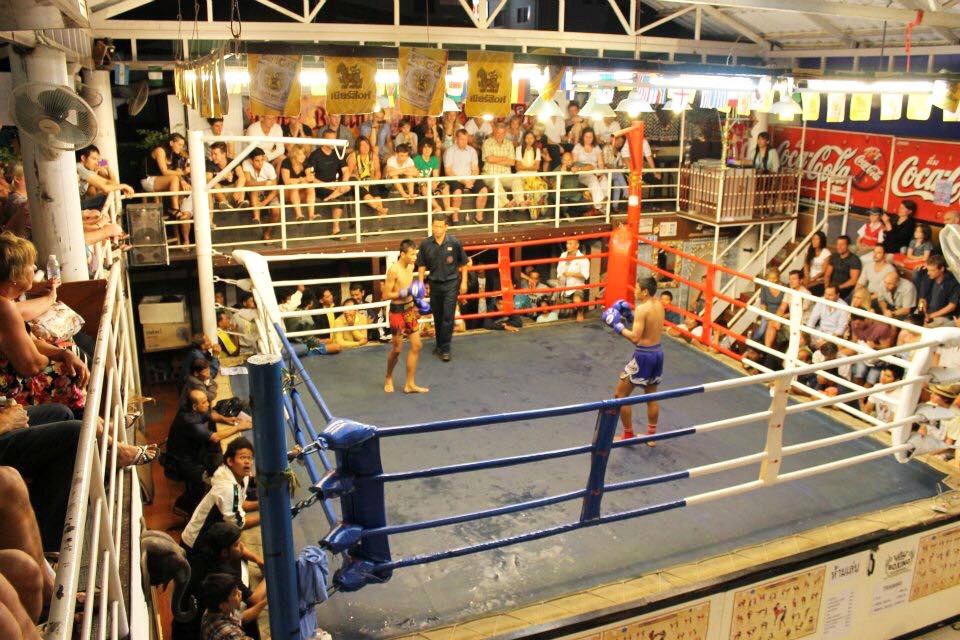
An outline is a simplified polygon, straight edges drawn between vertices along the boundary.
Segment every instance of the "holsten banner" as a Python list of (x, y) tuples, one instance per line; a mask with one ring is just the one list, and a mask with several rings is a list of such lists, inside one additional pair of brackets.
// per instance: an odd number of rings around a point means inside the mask
[[(960, 143), (916, 139), (843, 131), (808, 128), (804, 145), (802, 186), (809, 194), (816, 186), (816, 175), (822, 172), (833, 173), (843, 178), (851, 177), (851, 204), (859, 208), (882, 207), (887, 210), (894, 210), (902, 199), (913, 199), (918, 205), (917, 218), (942, 224), (944, 211), (957, 207), (960, 200)], [(783, 165), (789, 169), (797, 169), (800, 164), (802, 127), (777, 125), (770, 128), (772, 136)]]

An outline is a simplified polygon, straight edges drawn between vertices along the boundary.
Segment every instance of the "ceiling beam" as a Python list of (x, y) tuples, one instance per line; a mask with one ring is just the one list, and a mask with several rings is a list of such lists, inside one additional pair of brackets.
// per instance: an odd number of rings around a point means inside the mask
[(719, 9), (709, 5), (704, 5), (703, 10), (707, 16), (736, 31), (756, 43), (763, 45), (769, 49), (774, 47), (774, 43), (772, 42), (743, 22), (726, 14)]
[[(926, 0), (898, 0), (898, 3), (908, 9), (920, 10), (924, 11), (923, 19), (919, 26), (921, 27), (925, 26), (927, 14), (931, 9)], [(943, 38), (947, 43), (956, 44), (960, 41), (954, 33), (948, 28), (941, 26), (935, 26), (931, 28), (935, 33)]]
[[(850, 17), (892, 22), (910, 23), (916, 18), (916, 12), (912, 10), (872, 5), (849, 4), (824, 0), (729, 0), (665, 0), (673, 3), (699, 5), (713, 5), (744, 9), (780, 11), (794, 13)], [(941, 26), (955, 28), (960, 28), (960, 13), (941, 11), (924, 13), (924, 25), (929, 26)]]
[[(866, 47), (846, 49), (828, 48), (819, 49), (813, 48), (803, 48), (783, 49), (766, 52), (763, 57), (770, 59), (793, 58), (828, 58), (862, 56), (860, 57), (887, 56), (895, 57), (904, 55), (903, 48), (887, 46), (885, 48), (877, 47)], [(924, 46), (912, 46), (911, 54), (916, 56), (929, 55), (956, 55), (958, 48), (954, 45), (934, 45)]]
[[(574, 32), (568, 31), (561, 34), (553, 30), (490, 29), (485, 30), (468, 27), (429, 27), (429, 41), (434, 45), (497, 45), (533, 49), (542, 47), (557, 48), (559, 39), (562, 48), (634, 52), (636, 41), (634, 35)], [(405, 25), (350, 25), (331, 23), (266, 22), (246, 21), (243, 26), (242, 39), (246, 41), (343, 43), (352, 40), (356, 42), (358, 33), (364, 42), (388, 42), (421, 43), (428, 42), (425, 27)], [(95, 20), (92, 29), (95, 36), (128, 39), (135, 33), (148, 31), (152, 39), (175, 39), (227, 40), (231, 37), (227, 21), (199, 22), (195, 37), (193, 26), (189, 29), (178, 27), (177, 21), (114, 20)], [(693, 53), (714, 55), (757, 56), (763, 54), (763, 50), (753, 43), (706, 40), (695, 41), (683, 38), (646, 37), (643, 41), (643, 51), (667, 53)]]
[(849, 48), (854, 48), (858, 47), (860, 43), (827, 18), (821, 15), (815, 14), (807, 14), (805, 17), (811, 22), (825, 31), (837, 37), (843, 44)]
[(608, 0), (608, 2), (623, 28), (626, 34), (631, 34), (632, 32), (630, 24), (625, 17), (619, 7), (616, 0)]
[(671, 21), (697, 8), (693, 6), (688, 6), (671, 13), (650, 23), (644, 25), (635, 31), (634, 35), (640, 35), (663, 24)]
[(485, 24), (484, 26), (474, 13), (473, 7), (470, 7), (466, 0), (458, 0), (462, 8), (477, 29), (485, 29)]
[(126, 12), (143, 6), (152, 2), (152, 0), (120, 0), (111, 4), (99, 3), (90, 19), (108, 19)]
[(485, 23), (484, 28), (489, 28), (493, 23), (495, 19), (499, 14), (506, 4), (507, 0), (501, 0), (493, 12), (488, 16)]

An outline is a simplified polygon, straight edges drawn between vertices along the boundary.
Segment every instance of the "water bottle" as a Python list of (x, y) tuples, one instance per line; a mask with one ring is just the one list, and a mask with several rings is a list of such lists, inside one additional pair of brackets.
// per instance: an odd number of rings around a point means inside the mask
[(48, 281), (59, 281), (61, 277), (61, 271), (59, 262), (57, 257), (54, 253), (48, 256), (46, 273)]

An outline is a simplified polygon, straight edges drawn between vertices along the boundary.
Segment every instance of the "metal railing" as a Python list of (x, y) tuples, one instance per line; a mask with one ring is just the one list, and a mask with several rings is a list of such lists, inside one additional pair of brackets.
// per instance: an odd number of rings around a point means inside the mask
[[(89, 246), (88, 270), (91, 279), (105, 279), (111, 266), (119, 257), (119, 252), (110, 238), (106, 238)], [(122, 210), (121, 192), (118, 190), (107, 194), (106, 200), (100, 210), (101, 221), (107, 224), (117, 224)]]
[[(115, 260), (108, 270), (105, 298), (99, 326), (78, 447), (54, 586), (55, 597), (51, 602), (46, 635), (46, 640), (69, 640), (73, 637), (90, 638), (95, 624), (99, 638), (147, 638), (149, 633), (146, 597), (141, 588), (139, 543), (141, 500), (138, 475), (130, 469), (117, 470), (117, 447), (108, 445), (108, 437), (115, 442), (127, 442), (129, 429), (127, 418), (131, 403), (139, 401), (139, 378), (125, 265), (124, 260)], [(88, 594), (78, 621), (77, 636), (74, 632), (78, 590)], [(129, 601), (124, 594), (125, 584), (129, 591)], [(82, 572), (86, 575), (84, 583), (79, 583)], [(100, 597), (92, 597), (98, 587)]]
[(752, 168), (708, 167), (693, 167), (680, 169), (678, 210), (702, 217), (717, 223), (744, 222), (758, 221), (768, 217), (792, 217), (796, 215), (799, 178), (796, 172), (761, 173)]

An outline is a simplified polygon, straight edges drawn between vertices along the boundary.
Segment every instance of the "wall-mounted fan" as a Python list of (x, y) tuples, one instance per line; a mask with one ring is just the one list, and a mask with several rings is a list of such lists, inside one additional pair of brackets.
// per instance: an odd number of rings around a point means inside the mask
[(67, 86), (38, 82), (29, 82), (13, 88), (10, 100), (10, 112), (20, 132), (37, 142), (40, 147), (48, 151), (74, 151), (91, 144), (97, 132), (97, 122), (91, 106)]

